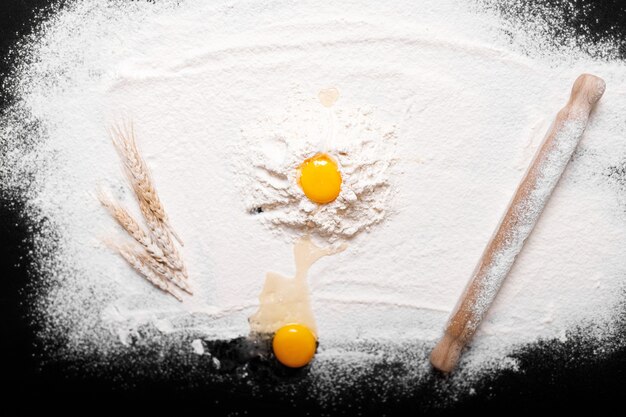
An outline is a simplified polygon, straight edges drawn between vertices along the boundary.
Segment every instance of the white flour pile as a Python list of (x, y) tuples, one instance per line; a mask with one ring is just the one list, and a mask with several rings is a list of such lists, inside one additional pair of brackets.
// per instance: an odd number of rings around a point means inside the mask
[[(263, 117), (245, 128), (243, 141), (239, 142), (234, 157), (239, 160), (235, 167), (240, 189), (249, 212), (258, 214), (262, 221), (276, 231), (289, 232), (292, 238), (308, 233), (325, 236), (330, 242), (340, 238), (350, 238), (387, 217), (391, 197), (389, 171), (394, 161), (394, 134), (392, 130), (385, 131), (373, 123), (370, 110), (358, 109), (346, 112), (340, 102), (329, 109), (324, 107), (314, 95), (297, 100), (285, 99), (293, 102), (276, 114)], [(298, 185), (297, 171), (302, 162), (319, 152), (330, 152), (339, 164), (342, 176), (341, 192), (336, 200), (328, 204), (318, 205), (307, 199)]]
[[(312, 220), (317, 233), (326, 240), (348, 240), (348, 250), (318, 262), (311, 270), (310, 281), (321, 346), (319, 361), (330, 360), (337, 342), (364, 340), (434, 344), (535, 151), (557, 111), (566, 103), (573, 80), (584, 71), (604, 77), (608, 86), (572, 160), (464, 359), (478, 366), (487, 362), (507, 363), (504, 358), (517, 344), (566, 335), (578, 325), (589, 325), (605, 336), (621, 300), (626, 267), (626, 220), (618, 187), (604, 176), (609, 167), (622, 163), (626, 154), (626, 65), (616, 60), (597, 61), (572, 48), (558, 51), (533, 42), (511, 43), (503, 29), (515, 30), (514, 39), (524, 39), (523, 29), (461, 0), (403, 0), (396, 3), (360, 1), (324, 5), (317, 1), (259, 3), (190, 1), (128, 2), (85, 0), (65, 8), (22, 46), (28, 53), (11, 86), (20, 100), (0, 121), (2, 144), (0, 175), (4, 187), (26, 193), (32, 219), (48, 218), (59, 236), (58, 246), (46, 232), (37, 236), (37, 256), (52, 253), (38, 268), (46, 285), (40, 289), (37, 305), (45, 338), (67, 337), (67, 355), (124, 349), (129, 340), (143, 337), (140, 328), (149, 324), (170, 335), (194, 333), (199, 338), (229, 338), (249, 334), (248, 317), (255, 311), (266, 271), (273, 270), (289, 276), (294, 272), (291, 240), (306, 228), (311, 208), (291, 191), (276, 191), (295, 176), (293, 169), (314, 147), (316, 136), (325, 129), (324, 108), (317, 103), (318, 90), (333, 86), (342, 94), (335, 107), (338, 122), (337, 141), (346, 187), (339, 200)], [(106, 185), (131, 208), (135, 206), (105, 128), (122, 117), (134, 119), (139, 147), (147, 161), (174, 228), (186, 242), (183, 251), (196, 294), (181, 304), (150, 286), (99, 241), (103, 237), (124, 237), (94, 196), (98, 185)], [(41, 140), (27, 150), (16, 140), (36, 118)], [(273, 209), (256, 214), (249, 212), (277, 200), (283, 197)], [(25, 190), (21, 185), (26, 173), (33, 173), (33, 186)], [(272, 160), (274, 145), (284, 157)], [(188, 353), (202, 350), (196, 341)]]

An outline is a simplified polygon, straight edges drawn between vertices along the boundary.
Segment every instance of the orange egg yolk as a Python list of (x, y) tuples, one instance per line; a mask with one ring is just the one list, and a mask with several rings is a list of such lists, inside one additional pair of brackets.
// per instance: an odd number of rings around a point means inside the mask
[(335, 200), (341, 191), (342, 178), (337, 165), (335, 161), (325, 154), (318, 154), (304, 161), (299, 168), (299, 183), (305, 195), (314, 202), (321, 204), (329, 203)]
[(316, 338), (312, 331), (306, 326), (299, 324), (290, 324), (282, 327), (275, 333), (272, 343), (272, 347), (275, 355), (279, 362), (288, 367), (297, 368), (307, 365), (312, 359), (316, 350)]

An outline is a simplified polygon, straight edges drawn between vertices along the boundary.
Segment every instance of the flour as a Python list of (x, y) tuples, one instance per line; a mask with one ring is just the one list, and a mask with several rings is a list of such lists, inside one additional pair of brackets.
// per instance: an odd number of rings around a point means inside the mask
[[(564, 338), (578, 326), (591, 326), (604, 339), (622, 302), (626, 242), (623, 187), (607, 178), (607, 171), (623, 163), (626, 152), (626, 66), (618, 60), (595, 60), (570, 45), (564, 61), (561, 52), (524, 39), (525, 24), (511, 25), (497, 14), (460, 0), (384, 3), (360, 2), (323, 5), (318, 2), (283, 3), (182, 1), (178, 2), (106, 2), (86, 0), (68, 5), (21, 45), (25, 56), (8, 85), (19, 99), (0, 119), (0, 177), (4, 190), (26, 198), (28, 216), (43, 229), (35, 233), (35, 272), (43, 278), (33, 306), (43, 342), (64, 339), (58, 355), (112, 354), (154, 334), (198, 340), (225, 339), (247, 335), (267, 271), (293, 276), (292, 240), (308, 231), (323, 240), (346, 241), (349, 249), (314, 265), (309, 283), (321, 350), (314, 372), (319, 381), (336, 380), (327, 374), (345, 351), (339, 347), (348, 340), (415, 346), (415, 373), (428, 372), (425, 353), (438, 338), (475, 265), (557, 111), (565, 104), (573, 81), (583, 71), (604, 77), (608, 89), (595, 111), (576, 152), (475, 337), (462, 369), (511, 365), (506, 355), (518, 346), (544, 338)], [(93, 195), (103, 185), (129, 207), (135, 206), (105, 129), (110, 123), (129, 118), (172, 224), (185, 243), (183, 251), (195, 295), (180, 303), (153, 288), (99, 242), (124, 236)], [(338, 200), (319, 210), (304, 199), (294, 179), (296, 165), (319, 150), (326, 150), (338, 159), (345, 185)], [(319, 90), (336, 86), (341, 96), (333, 107), (335, 123), (328, 123), (328, 109), (318, 103)], [(325, 144), (327, 126), (336, 126), (335, 140)], [(195, 342), (186, 351), (200, 352), (201, 343)]]
[[(246, 208), (274, 230), (282, 233), (291, 232), (297, 236), (307, 233), (326, 237), (329, 241), (350, 238), (380, 222), (387, 216), (392, 194), (389, 178), (389, 174), (395, 158), (394, 151), (395, 138), (393, 130), (385, 130), (375, 124), (370, 110), (357, 109), (345, 111), (340, 103), (335, 107), (326, 109), (315, 97), (301, 98), (278, 114), (267, 115), (244, 129), (244, 139), (234, 152), (241, 159), (235, 167), (241, 193), (245, 196)], [(328, 152), (338, 161), (343, 180), (341, 192), (337, 199), (329, 204), (319, 205), (307, 199), (298, 185), (297, 168), (304, 160), (319, 152)]]

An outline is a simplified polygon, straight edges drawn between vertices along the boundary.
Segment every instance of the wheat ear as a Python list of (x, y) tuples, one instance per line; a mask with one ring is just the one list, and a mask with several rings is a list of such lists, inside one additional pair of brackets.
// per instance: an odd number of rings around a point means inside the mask
[(147, 253), (157, 261), (161, 263), (166, 263), (167, 259), (163, 255), (160, 249), (149, 234), (145, 233), (139, 224), (127, 210), (121, 206), (115, 203), (100, 189), (98, 193), (98, 198), (103, 206), (109, 211), (111, 215), (124, 230), (138, 243), (145, 249)]
[(132, 267), (144, 277), (148, 281), (161, 290), (168, 293), (173, 296), (179, 301), (183, 302), (182, 298), (174, 288), (170, 285), (171, 284), (158, 274), (145, 262), (145, 258), (138, 254), (130, 248), (122, 246), (112, 245), (116, 250), (129, 264)]
[(146, 204), (140, 201), (140, 208), (146, 222), (150, 231), (150, 235), (163, 254), (169, 266), (176, 271), (179, 271), (185, 279), (188, 277), (187, 271), (184, 263), (177, 249), (172, 240), (168, 231), (163, 226)]
[(167, 215), (159, 198), (155, 188), (147, 165), (139, 153), (135, 139), (134, 128), (131, 122), (126, 126), (113, 126), (110, 130), (110, 135), (113, 143), (123, 163), (126, 174), (137, 197), (140, 203), (142, 203), (151, 211), (153, 215), (174, 238), (183, 246), (182, 240), (171, 226)]
[(141, 261), (147, 265), (154, 271), (164, 278), (165, 278), (184, 291), (191, 295), (193, 295), (192, 289), (187, 282), (181, 271), (173, 270), (166, 265), (157, 261), (146, 253), (140, 253), (142, 254), (137, 254), (137, 258)]

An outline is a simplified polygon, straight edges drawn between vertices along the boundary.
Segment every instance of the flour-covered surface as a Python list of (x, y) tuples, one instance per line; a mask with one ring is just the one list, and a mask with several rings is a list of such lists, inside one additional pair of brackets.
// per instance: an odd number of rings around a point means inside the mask
[[(364, 412), (372, 402), (414, 401), (416, 409), (435, 408), (486, 393), (492, 374), (523, 372), (542, 356), (528, 349), (529, 343), (545, 347), (549, 360), (585, 365), (609, 357), (624, 346), (620, 331), (626, 258), (624, 163), (626, 156), (626, 66), (620, 59), (620, 47), (611, 36), (591, 44), (579, 33), (576, 41), (560, 47), (543, 22), (501, 11), (490, 2), (439, 1), (358, 2), (322, 5), (318, 2), (281, 3), (180, 1), (134, 2), (87, 0), (67, 3), (14, 48), (15, 67), (1, 87), (16, 100), (5, 108), (0, 119), (0, 178), (5, 201), (23, 202), (18, 211), (28, 218), (28, 261), (34, 285), (28, 290), (29, 315), (47, 364), (64, 363), (64, 375), (122, 373), (135, 385), (145, 380), (169, 379), (185, 386), (211, 381), (256, 398), (281, 398), (326, 411), (353, 401)], [(583, 71), (603, 77), (608, 85), (578, 148), (456, 374), (444, 380), (432, 373), (427, 358), (492, 232), (557, 110), (565, 104), (573, 81)], [(153, 289), (102, 244), (102, 239), (124, 236), (97, 201), (96, 189), (104, 185), (131, 208), (133, 202), (105, 128), (112, 122), (133, 119), (139, 146), (150, 168), (172, 224), (186, 244), (182, 251), (195, 293), (181, 304)], [(321, 347), (311, 368), (292, 376), (274, 365), (265, 346), (242, 339), (249, 333), (248, 317), (256, 310), (266, 271), (292, 274), (292, 241), (311, 227), (319, 240), (347, 242), (348, 250), (320, 261), (311, 271), (311, 294)], [(315, 140), (296, 144), (289, 133), (312, 139), (327, 126), (326, 110), (316, 102), (319, 89), (337, 87), (341, 95), (334, 107), (341, 127), (334, 147), (322, 150), (341, 155), (341, 166), (361, 162), (364, 172), (344, 171), (346, 184), (362, 187), (362, 200), (334, 213), (305, 226), (297, 188), (290, 189), (281, 211), (257, 210), (277, 195), (241, 173), (268, 168), (277, 145), (286, 158), (272, 167), (290, 188), (295, 185), (293, 169), (299, 159), (314, 150)]]

